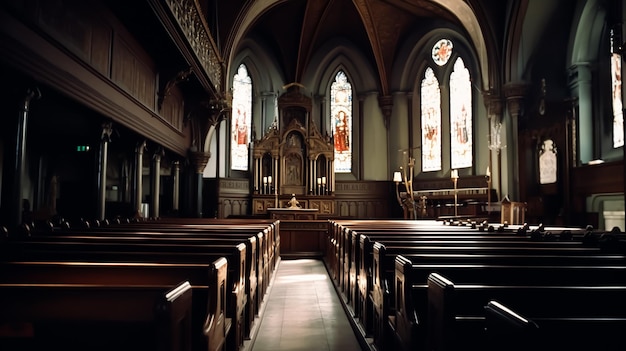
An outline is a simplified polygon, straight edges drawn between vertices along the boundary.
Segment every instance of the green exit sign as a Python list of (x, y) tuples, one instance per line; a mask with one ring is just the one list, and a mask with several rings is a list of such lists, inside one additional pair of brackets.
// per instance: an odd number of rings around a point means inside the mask
[(79, 152), (88, 152), (90, 150), (90, 146), (88, 145), (79, 145), (76, 147), (76, 151)]

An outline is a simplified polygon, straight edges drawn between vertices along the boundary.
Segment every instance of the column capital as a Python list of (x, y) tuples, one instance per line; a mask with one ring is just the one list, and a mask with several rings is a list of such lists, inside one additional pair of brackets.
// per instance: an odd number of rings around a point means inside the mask
[(487, 118), (490, 119), (494, 118), (499, 119), (502, 115), (503, 111), (502, 110), (502, 98), (500, 94), (496, 91), (490, 90), (491, 91), (486, 91), (482, 93), (484, 102), (487, 112)]
[(113, 131), (112, 122), (110, 121), (104, 121), (102, 125), (101, 141), (106, 142), (110, 142), (111, 140), (111, 136)]
[(189, 156), (191, 162), (195, 167), (196, 173), (198, 174), (202, 174), (211, 156), (211, 152), (190, 151)]
[(504, 86), (503, 90), (507, 104), (507, 108), (509, 113), (513, 118), (517, 118), (523, 114), (524, 106), (524, 100), (528, 92), (530, 85), (525, 82), (519, 82), (517, 83), (509, 83)]
[(530, 84), (526, 82), (516, 82), (514, 83), (508, 83), (504, 85), (502, 90), (504, 94), (505, 98), (510, 99), (508, 98), (523, 97), (527, 94), (530, 87)]

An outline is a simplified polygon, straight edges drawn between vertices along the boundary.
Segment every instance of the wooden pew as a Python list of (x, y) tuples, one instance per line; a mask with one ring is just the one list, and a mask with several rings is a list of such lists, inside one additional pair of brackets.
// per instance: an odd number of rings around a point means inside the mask
[[(493, 300), (503, 301), (514, 310), (520, 311), (538, 325), (538, 334), (531, 346), (533, 350), (552, 350), (556, 349), (579, 350), (599, 349), (604, 350), (620, 350), (626, 348), (626, 338), (623, 333), (626, 322), (626, 312), (623, 297), (626, 293), (626, 286), (561, 286), (469, 285), (453, 283), (445, 277), (435, 273), (429, 276), (427, 291), (428, 311), (427, 324), (428, 334), (427, 347), (431, 350), (454, 350), (460, 348), (483, 348), (486, 342), (484, 306)], [(589, 308), (588, 304), (581, 302), (591, 302), (594, 306)]]
[[(203, 237), (214, 237), (223, 240), (229, 239), (236, 240), (247, 240), (248, 236), (256, 235), (257, 248), (248, 247), (250, 260), (256, 257), (250, 264), (255, 263), (255, 267), (250, 268), (257, 272), (257, 284), (260, 296), (264, 295), (267, 289), (267, 285), (276, 267), (279, 247), (276, 243), (276, 229), (277, 223), (264, 221), (260, 223), (249, 223), (238, 220), (224, 220), (215, 223), (200, 219), (195, 221), (190, 220), (180, 224), (160, 221), (151, 221), (111, 225), (102, 227), (86, 229), (59, 230), (54, 233), (60, 235), (66, 235), (87, 234), (101, 236), (126, 236), (130, 234), (135, 235), (154, 237), (166, 236)], [(252, 256), (254, 254), (259, 256)]]
[(139, 264), (148, 262), (167, 263), (193, 263), (201, 265), (223, 257), (231, 262), (225, 286), (228, 292), (225, 300), (227, 304), (226, 314), (233, 322), (233, 331), (228, 333), (229, 341), (228, 345), (242, 345), (245, 337), (247, 337), (245, 327), (251, 323), (245, 309), (248, 297), (244, 275), (246, 252), (245, 244), (200, 245), (183, 240), (163, 239), (159, 241), (127, 241), (121, 238), (114, 240), (110, 238), (100, 238), (81, 236), (80, 239), (73, 237), (52, 236), (45, 238), (29, 238), (11, 241), (3, 243), (3, 260), (22, 261), (32, 260), (47, 261), (74, 261), (132, 263)]
[(162, 218), (152, 221), (135, 222), (131, 223), (114, 225), (111, 227), (127, 227), (132, 228), (137, 226), (145, 228), (150, 226), (162, 229), (169, 229), (171, 228), (178, 229), (182, 228), (187, 229), (195, 229), (193, 228), (207, 229), (242, 230), (256, 228), (264, 232), (264, 236), (267, 243), (267, 254), (268, 266), (272, 267), (272, 271), (276, 267), (277, 261), (280, 255), (280, 231), (279, 227), (280, 221), (271, 219), (223, 219), (201, 218)]
[(393, 259), (397, 254), (432, 253), (446, 254), (450, 253), (465, 254), (512, 254), (532, 256), (542, 253), (553, 255), (564, 255), (569, 254), (586, 255), (599, 252), (597, 248), (584, 247), (578, 243), (565, 243), (561, 245), (557, 242), (535, 242), (527, 241), (522, 238), (518, 241), (504, 242), (490, 241), (488, 237), (484, 240), (463, 242), (435, 243), (428, 241), (401, 241), (391, 242), (386, 245), (377, 242), (371, 243), (369, 236), (361, 236), (361, 248), (359, 260), (358, 299), (361, 309), (361, 317), (366, 327), (372, 330), (376, 339), (380, 339), (386, 322), (385, 314), (393, 303), (393, 278)]
[(513, 351), (523, 351), (532, 349), (536, 349), (538, 338), (538, 325), (533, 321), (526, 317), (522, 316), (503, 304), (495, 300), (489, 300), (485, 306), (485, 344), (484, 349), (488, 351), (493, 351), (505, 349)]
[[(353, 270), (358, 270), (358, 266), (351, 264), (357, 260), (351, 259), (359, 253), (353, 252), (359, 248), (359, 241), (356, 233), (367, 235), (374, 241), (379, 237), (388, 240), (407, 240), (412, 237), (424, 240), (444, 240), (449, 241), (455, 238), (459, 240), (493, 240), (498, 239), (519, 241), (520, 236), (517, 230), (512, 226), (501, 232), (489, 233), (480, 232), (480, 228), (471, 231), (469, 227), (457, 227), (445, 226), (440, 223), (429, 221), (425, 223), (418, 221), (386, 221), (378, 222), (365, 220), (361, 221), (349, 220), (351, 221), (333, 221), (331, 226), (332, 238), (329, 238), (329, 246), (335, 253), (327, 255), (327, 261), (331, 266), (330, 270), (341, 291), (345, 292), (353, 282), (349, 278), (355, 279), (357, 275)], [(584, 234), (582, 230), (569, 230), (570, 240), (573, 236), (572, 231), (580, 237)], [(349, 226), (345, 226), (345, 222), (349, 223)], [(348, 301), (351, 296), (347, 295)]]
[[(499, 274), (487, 267), (483, 270), (467, 270), (458, 274), (454, 284), (447, 278), (441, 278), (447, 271), (428, 274), (427, 285), (413, 278), (423, 275), (411, 273), (415, 265), (399, 255), (396, 260), (396, 300), (398, 304), (390, 321), (398, 345), (423, 346), (427, 336), (434, 338), (432, 349), (449, 349), (448, 340), (463, 338), (458, 335), (450, 336), (450, 327), (442, 324), (442, 317), (450, 306), (455, 306), (455, 316), (464, 315), (454, 320), (462, 320), (464, 330), (472, 328), (474, 333), (483, 329), (481, 314), (484, 305), (491, 299), (498, 299), (529, 315), (544, 318), (569, 318), (580, 322), (582, 317), (596, 319), (606, 318), (616, 321), (621, 325), (626, 321), (626, 305), (623, 301), (626, 291), (622, 272), (612, 281), (605, 281), (604, 277), (593, 275), (599, 268), (587, 271), (588, 275), (583, 274), (567, 277), (572, 272), (580, 273), (577, 267), (515, 267), (509, 272), (503, 270)], [(462, 293), (463, 298), (445, 305), (440, 303), (452, 288), (457, 295)], [(437, 326), (436, 330), (424, 330), (424, 323), (430, 327)], [(601, 325), (605, 322), (593, 321), (594, 325)], [(471, 321), (482, 323), (477, 325), (470, 325)], [(551, 315), (542, 314), (543, 309)], [(470, 277), (465, 273), (474, 273)], [(434, 317), (432, 311), (438, 311)], [(432, 291), (437, 291), (433, 298)], [(543, 302), (550, 308), (544, 307)]]
[[(257, 237), (262, 249), (256, 252), (262, 252), (256, 272), (262, 272), (256, 279), (262, 283), (258, 286), (263, 287), (263, 281), (268, 282), (271, 272), (275, 266), (270, 262), (278, 257), (279, 243), (278, 228), (278, 221), (272, 220), (244, 220), (180, 219), (153, 221), (137, 221), (124, 223), (120, 221), (115, 224), (104, 222), (90, 225), (86, 223), (80, 226), (65, 228), (58, 227), (48, 231), (32, 232), (31, 236), (70, 236), (75, 237), (88, 235), (99, 237), (107, 237), (132, 236), (134, 241), (146, 241), (154, 249), (153, 243), (165, 237), (169, 238), (174, 237), (180, 239), (184, 237), (203, 238), (210, 238), (211, 242), (224, 241), (242, 241), (255, 232), (260, 232)], [(248, 336), (264, 294), (264, 287), (259, 294), (256, 289), (253, 260), (248, 256), (246, 260), (247, 265), (245, 275), (246, 282), (245, 286), (249, 288), (246, 303), (242, 303), (238, 300), (236, 309), (240, 311), (242, 305), (247, 311), (245, 321), (245, 336)], [(141, 251), (120, 255), (104, 251), (96, 253), (102, 257), (111, 257), (115, 256), (120, 260), (124, 255), (124, 260), (142, 261), (154, 254), (153, 252), (145, 252)], [(196, 263), (202, 253), (188, 253), (193, 250), (185, 249), (184, 252), (159, 252), (162, 258), (166, 257), (174, 262), (181, 262), (184, 256), (193, 256)], [(250, 255), (254, 254), (254, 245), (250, 246), (250, 240), (244, 240), (250, 249), (245, 251)], [(264, 247), (262, 243), (271, 243)], [(105, 241), (110, 239), (96, 239)], [(243, 318), (236, 318), (237, 322)]]
[[(374, 243), (371, 242), (368, 237), (364, 235), (359, 237), (360, 241), (360, 247), (363, 248), (363, 243), (369, 244), (370, 249), (360, 251), (372, 252), (372, 256), (366, 255), (361, 255), (364, 257), (359, 257), (359, 250), (354, 249), (358, 246), (353, 244), (349, 250), (345, 248), (350, 246), (337, 245), (338, 242), (346, 243), (350, 242), (354, 243), (357, 236), (353, 233), (351, 240), (341, 239), (341, 236), (337, 236), (337, 226), (334, 222), (330, 228), (335, 228), (335, 232), (329, 233), (329, 241), (331, 249), (343, 250), (343, 253), (339, 254), (326, 256), (330, 264), (337, 264), (338, 268), (328, 269), (341, 272), (343, 267), (343, 272), (339, 274), (339, 286), (348, 286), (349, 290), (347, 300), (354, 303), (355, 316), (359, 317), (367, 330), (372, 330), (374, 326), (367, 327), (368, 319), (371, 324), (371, 316), (367, 317), (367, 312), (373, 310), (372, 306), (367, 306), (368, 296), (368, 291), (372, 291), (373, 284), (367, 275), (372, 271), (373, 251)], [(402, 225), (405, 223), (391, 223), (392, 230), (386, 227), (386, 221), (381, 227), (388, 231), (378, 234), (386, 239), (396, 236), (395, 240), (401, 241), (406, 236), (414, 235), (430, 242), (440, 234), (443, 238), (449, 239), (452, 235), (458, 235), (457, 240), (462, 236), (468, 235), (471, 231), (469, 227), (451, 227), (453, 230), (448, 230), (449, 226), (437, 226), (435, 231), (425, 233), (421, 231), (411, 232), (407, 227), (411, 229), (422, 229), (425, 227), (411, 223), (407, 226)], [(425, 243), (423, 247), (419, 248), (430, 254), (438, 252), (442, 256), (458, 243), (453, 243), (448, 239), (449, 243), (442, 243), (441, 247), (429, 246)], [(520, 240), (520, 236), (515, 228), (510, 228), (511, 231), (507, 233), (503, 230), (489, 232), (490, 235), (498, 236), (502, 239), (504, 236), (508, 236), (508, 240), (515, 242)], [(352, 223), (356, 223), (356, 227), (361, 226), (368, 229), (368, 233), (375, 231), (382, 231), (378, 227), (372, 225), (371, 221), (349, 221)], [(597, 252), (597, 248), (573, 248), (568, 250), (576, 251), (580, 254), (587, 255), (590, 251)], [(515, 252), (529, 254), (535, 249), (525, 248), (521, 249), (517, 248), (511, 248), (503, 252)], [(485, 252), (489, 253), (494, 259), (498, 258), (493, 254), (500, 251), (497, 244), (485, 250)], [(574, 238), (579, 241), (574, 245), (580, 246), (580, 239), (583, 235), (583, 231), (574, 229), (576, 235), (568, 237), (572, 240)], [(452, 249), (452, 252), (457, 252), (457, 259), (460, 263), (463, 257), (468, 255), (461, 254), (462, 250), (468, 250), (462, 246), (461, 248)], [(383, 284), (378, 284), (378, 291), (393, 290), (393, 283), (382, 288)], [(354, 284), (355, 279), (358, 283), (358, 289), (360, 298), (355, 298), (355, 289), (351, 288)], [(372, 300), (379, 301), (385, 301), (384, 293), (379, 293), (378, 296), (372, 298)], [(492, 241), (494, 237), (486, 237), (479, 240)], [(538, 244), (542, 246), (549, 246), (541, 250), (549, 250), (550, 244)], [(384, 321), (385, 316), (382, 312), (378, 321)], [(349, 264), (349, 278), (345, 278), (345, 270), (348, 271)], [(558, 249), (556, 253), (563, 255), (562, 250)], [(552, 240), (557, 240), (559, 236), (549, 238)], [(404, 243), (405, 246), (410, 247), (412, 243)], [(479, 233), (474, 229), (472, 236)], [(382, 330), (376, 330), (376, 334), (382, 333)], [(475, 261), (479, 262), (479, 257), (474, 257)], [(401, 246), (398, 244), (398, 251), (401, 252)], [(567, 246), (562, 244), (555, 243), (555, 245), (562, 246)], [(338, 264), (334, 261), (340, 262), (343, 258), (343, 263)], [(355, 264), (357, 260), (361, 261), (361, 264)], [(620, 259), (613, 257), (614, 262)], [(471, 239), (476, 240), (480, 238), (471, 237)], [(353, 253), (347, 256), (348, 251)], [(483, 230), (484, 235), (489, 234)], [(561, 260), (555, 257), (554, 260)], [(384, 326), (379, 328), (384, 330)], [(499, 245), (505, 245), (503, 242)], [(393, 254), (388, 256), (393, 257)], [(379, 312), (383, 309), (378, 309)], [(589, 262), (593, 260), (588, 259)], [(341, 278), (342, 274), (344, 278)], [(341, 280), (343, 279), (343, 285)], [(393, 296), (389, 298), (393, 299)]]
[[(0, 284), (0, 323), (3, 327), (0, 344), (3, 350), (28, 349), (38, 350), (51, 349), (78, 350), (84, 349), (99, 350), (158, 350), (187, 351), (191, 350), (191, 287), (187, 281), (176, 286), (139, 286), (117, 285), (78, 284)], [(19, 329), (11, 328), (19, 325)]]
[(262, 271), (268, 281), (276, 266), (280, 251), (279, 221), (266, 219), (222, 219), (200, 218), (161, 218), (157, 220), (141, 220), (137, 219), (124, 221), (119, 220), (105, 224), (98, 221), (83, 223), (77, 226), (72, 226), (68, 224), (64, 227), (58, 226), (50, 230), (43, 230), (44, 234), (49, 233), (66, 234), (76, 232), (83, 233), (87, 230), (99, 230), (128, 232), (129, 231), (152, 231), (173, 233), (205, 231), (215, 233), (221, 232), (234, 235), (255, 230), (262, 232), (263, 238), (258, 238), (259, 253), (263, 253), (263, 259), (269, 270)]
[[(204, 245), (209, 244), (222, 245), (230, 242), (236, 244), (242, 242), (246, 243), (246, 268), (241, 270), (247, 291), (247, 302), (245, 306), (246, 319), (244, 335), (248, 336), (251, 329), (269, 281), (271, 267), (267, 262), (269, 256), (265, 245), (266, 231), (258, 231), (266, 227), (256, 225), (248, 227), (233, 228), (229, 226), (218, 225), (204, 228), (181, 226), (177, 227), (173, 225), (163, 228), (152, 222), (142, 222), (129, 228), (123, 228), (116, 226), (70, 231), (58, 231), (42, 237), (52, 240), (65, 240), (69, 237), (73, 239), (105, 242), (116, 241), (121, 239), (127, 242), (142, 242), (157, 243), (174, 239), (192, 244), (198, 243)], [(37, 239), (43, 236), (37, 234)]]

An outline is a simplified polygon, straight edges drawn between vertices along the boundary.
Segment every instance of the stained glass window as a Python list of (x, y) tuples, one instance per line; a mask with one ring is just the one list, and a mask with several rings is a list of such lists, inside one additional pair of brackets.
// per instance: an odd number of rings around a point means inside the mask
[(616, 148), (624, 146), (623, 115), (622, 93), (621, 64), (622, 59), (620, 54), (614, 53), (611, 56), (611, 65), (612, 87), (612, 97), (613, 119), (613, 147)]
[(462, 58), (457, 58), (454, 64), (454, 69), (450, 76), (450, 109), (451, 157), (451, 169), (471, 167), (473, 162), (472, 157), (473, 152), (472, 131), (472, 96), (470, 76), (469, 71), (465, 66)]
[(432, 49), (432, 56), (433, 60), (437, 65), (442, 66), (446, 64), (451, 56), (453, 45), (451, 41), (447, 39), (441, 39), (436, 42)]
[(353, 144), (352, 139), (352, 85), (348, 80), (346, 75), (343, 71), (339, 71), (336, 75), (330, 89), (331, 101), (330, 105), (332, 122), (332, 129), (334, 144), (334, 169), (336, 173), (349, 173), (352, 169), (352, 148)]
[(421, 84), (421, 105), (422, 127), (422, 171), (424, 172), (441, 170), (442, 163), (441, 156), (441, 94), (439, 84), (432, 68), (428, 67), (425, 72), (425, 76)]
[(252, 80), (245, 65), (241, 63), (233, 80), (233, 92), (231, 127), (232, 133), (231, 154), (232, 170), (248, 171), (248, 147), (250, 136), (250, 129), (252, 113)]

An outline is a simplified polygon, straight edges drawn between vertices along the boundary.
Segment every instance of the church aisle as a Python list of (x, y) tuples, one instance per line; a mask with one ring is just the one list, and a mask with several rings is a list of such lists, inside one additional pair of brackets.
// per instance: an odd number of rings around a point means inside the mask
[(281, 260), (268, 297), (259, 329), (251, 349), (253, 351), (278, 351), (282, 350), (299, 351), (357, 351), (361, 348), (322, 261), (311, 259), (299, 259), (295, 260)]

